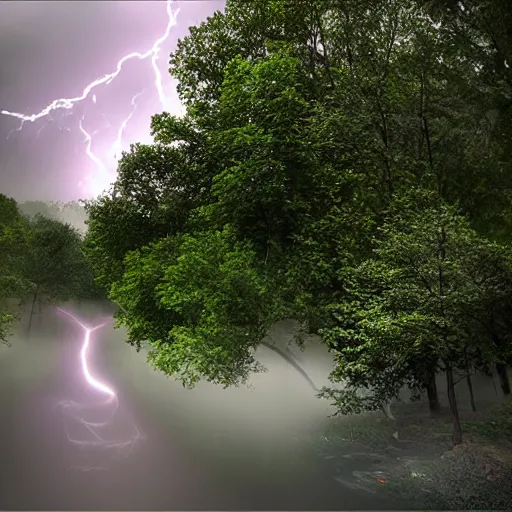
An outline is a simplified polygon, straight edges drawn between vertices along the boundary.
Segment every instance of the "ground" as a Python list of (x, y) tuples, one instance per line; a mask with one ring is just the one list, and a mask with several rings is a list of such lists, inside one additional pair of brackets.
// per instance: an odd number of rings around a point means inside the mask
[[(320, 449), (324, 458), (331, 460), (339, 483), (351, 488), (361, 489), (386, 497), (393, 496), (404, 501), (406, 507), (429, 509), (473, 509), (500, 510), (511, 509), (512, 497), (512, 401), (494, 407), (483, 413), (461, 413), (464, 439), (462, 444), (454, 448), (451, 444), (452, 423), (449, 415), (445, 410), (435, 419), (431, 418), (427, 411), (416, 406), (402, 404), (396, 414), (397, 422), (392, 422), (375, 413), (351, 417), (338, 417), (333, 419), (325, 433)], [(361, 471), (353, 470), (354, 464), (346, 465), (347, 458), (360, 463)], [(372, 470), (368, 471), (370, 460)]]

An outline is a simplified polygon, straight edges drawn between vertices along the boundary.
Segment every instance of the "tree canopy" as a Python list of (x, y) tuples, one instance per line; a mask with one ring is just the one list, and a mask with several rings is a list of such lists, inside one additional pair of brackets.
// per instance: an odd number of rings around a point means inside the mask
[[(190, 30), (170, 58), (170, 74), (179, 81), (178, 91), (187, 113), (181, 118), (165, 113), (152, 117), (153, 145), (136, 144), (120, 158), (117, 181), (109, 193), (86, 206), (89, 218), (84, 247), (98, 283), (121, 308), (117, 323), (127, 326), (131, 344), (149, 343), (151, 364), (191, 387), (200, 377), (225, 385), (237, 384), (258, 368), (252, 354), (271, 324), (282, 318), (297, 317), (309, 332), (319, 332), (338, 362), (331, 379), (348, 383), (348, 391), (335, 397), (341, 410), (373, 409), (405, 387), (432, 392), (432, 374), (445, 369), (455, 423), (455, 442), (461, 441), (451, 373), (507, 363), (510, 327), (510, 231), (512, 178), (510, 152), (510, 36), (505, 5), (501, 0), (476, 0), (460, 2), (297, 0), (227, 0), (226, 8)], [(368, 394), (355, 393), (362, 386)]]

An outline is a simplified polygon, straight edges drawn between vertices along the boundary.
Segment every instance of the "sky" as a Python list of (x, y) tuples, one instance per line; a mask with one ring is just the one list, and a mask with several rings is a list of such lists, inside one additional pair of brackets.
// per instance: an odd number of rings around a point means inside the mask
[[(18, 200), (67, 201), (96, 196), (115, 179), (116, 156), (135, 142), (150, 142), (149, 127), (151, 115), (164, 111), (179, 114), (182, 110), (176, 91), (176, 83), (168, 74), (169, 55), (176, 47), (177, 41), (187, 35), (189, 27), (200, 23), (217, 10), (224, 10), (224, 0), (138, 1), (0, 1), (0, 192)], [(93, 88), (84, 99), (72, 103), (72, 108), (58, 108), (32, 122), (26, 121), (20, 130), (21, 120), (8, 113), (30, 116), (40, 113), (56, 99), (81, 97), (90, 83), (116, 71), (118, 62), (124, 56), (133, 52), (145, 53), (150, 51), (156, 41), (166, 35), (170, 18), (176, 20), (161, 45), (156, 67), (161, 74), (162, 91), (157, 90), (151, 55), (144, 59), (131, 58), (125, 61), (118, 74), (110, 81)], [(120, 129), (128, 117), (120, 142), (116, 145)]]

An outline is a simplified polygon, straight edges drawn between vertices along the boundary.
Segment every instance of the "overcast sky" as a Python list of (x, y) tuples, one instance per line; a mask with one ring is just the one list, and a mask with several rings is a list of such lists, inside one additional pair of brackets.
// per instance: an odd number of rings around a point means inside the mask
[[(27, 115), (39, 112), (55, 99), (79, 97), (87, 85), (104, 74), (114, 72), (119, 59), (129, 52), (146, 52), (165, 32), (168, 20), (165, 1), (53, 1), (5, 1), (0, 1), (0, 111), (18, 112)], [(70, 110), (59, 110), (32, 123), (26, 122), (21, 131), (14, 131), (21, 125), (18, 119), (0, 114), (0, 192), (20, 200), (69, 200), (90, 196), (101, 173), (88, 155), (86, 138), (80, 129), (80, 124), (92, 137), (91, 150), (108, 169), (114, 170), (113, 158), (109, 156), (123, 120), (132, 112), (132, 97), (140, 93), (135, 102), (135, 111), (126, 126), (122, 146), (127, 148), (130, 142), (147, 141), (150, 116), (164, 109), (160, 103), (150, 58), (143, 61), (135, 60), (127, 61), (121, 72), (110, 84), (99, 86), (83, 101)], [(177, 22), (162, 47), (159, 68), (162, 72), (167, 111), (180, 112), (174, 84), (167, 73), (169, 53), (175, 49), (177, 40), (184, 37), (191, 25), (196, 25), (218, 10), (223, 10), (224, 0), (183, 0), (171, 2), (173, 10), (178, 9)]]

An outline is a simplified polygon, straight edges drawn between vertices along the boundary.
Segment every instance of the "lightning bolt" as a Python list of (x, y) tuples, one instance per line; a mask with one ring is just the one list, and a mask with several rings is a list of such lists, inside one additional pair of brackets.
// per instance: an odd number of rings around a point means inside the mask
[[(166, 0), (166, 9), (168, 21), (165, 31), (162, 36), (155, 40), (151, 48), (144, 52), (133, 52), (123, 56), (117, 63), (115, 70), (111, 73), (105, 74), (85, 86), (81, 95), (70, 98), (59, 98), (54, 100), (40, 111), (32, 114), (26, 114), (4, 110), (0, 111), (0, 114), (21, 120), (20, 126), (10, 131), (7, 137), (8, 138), (15, 132), (20, 132), (27, 122), (33, 123), (44, 118), (48, 118), (45, 124), (39, 129), (38, 134), (51, 122), (51, 114), (56, 111), (70, 111), (79, 103), (90, 97), (95, 105), (97, 100), (95, 91), (98, 87), (109, 84), (120, 75), (125, 63), (134, 59), (142, 60), (150, 59), (154, 75), (154, 84), (160, 103), (165, 111), (169, 106), (169, 102), (165, 94), (162, 78), (162, 74), (158, 66), (162, 46), (168, 39), (172, 28), (176, 23), (179, 9), (172, 10), (173, 0)], [(93, 136), (86, 131), (83, 125), (84, 121), (83, 116), (79, 123), (79, 129), (85, 137), (86, 147), (86, 153), (95, 165), (99, 175), (94, 180), (90, 180), (90, 193), (95, 196), (102, 193), (111, 183), (111, 179), (115, 174), (115, 168), (111, 173), (100, 158), (93, 153), (92, 148)], [(118, 132), (118, 137), (114, 143), (111, 150), (116, 156), (120, 151), (122, 135), (134, 111), (134, 103), (141, 92), (132, 99), (132, 112), (123, 122)]]
[(114, 399), (117, 401), (116, 393), (109, 387), (99, 381), (91, 375), (88, 364), (87, 355), (90, 344), (90, 337), (93, 332), (102, 328), (108, 323), (106, 321), (93, 327), (88, 327), (79, 320), (71, 313), (61, 308), (55, 308), (60, 312), (64, 314), (70, 318), (84, 330), (84, 338), (80, 355), (83, 375), (90, 386)]
[(79, 123), (79, 128), (82, 133), (85, 137), (86, 147), (86, 153), (89, 158), (95, 163), (97, 170), (101, 172), (102, 177), (109, 174), (108, 173), (107, 169), (99, 157), (98, 157), (93, 153), (91, 148), (94, 134), (89, 134), (83, 126), (84, 118), (83, 115)]
[[(104, 402), (97, 404), (80, 404), (71, 400), (66, 400), (59, 402), (58, 406), (65, 412), (66, 416), (82, 427), (88, 435), (86, 439), (77, 439), (70, 436), (66, 429), (69, 442), (82, 449), (95, 449), (113, 452), (115, 457), (127, 457), (133, 450), (138, 440), (142, 439), (142, 435), (133, 423), (135, 434), (128, 439), (122, 440), (109, 440), (100, 432), (110, 425), (115, 414), (119, 408), (119, 402), (115, 390), (91, 374), (89, 366), (88, 357), (92, 334), (106, 325), (111, 318), (92, 327), (86, 325), (70, 312), (61, 308), (55, 309), (69, 318), (83, 330), (83, 336), (80, 353), (81, 371), (85, 381), (91, 389), (99, 393), (105, 397)], [(107, 406), (111, 409), (105, 421), (88, 421), (82, 416), (86, 409), (102, 408)], [(102, 470), (107, 468), (98, 466), (73, 467), (82, 471)]]
[[(79, 128), (85, 138), (84, 141), (86, 144), (86, 154), (94, 163), (99, 174), (93, 177), (88, 177), (89, 185), (90, 189), (101, 193), (104, 184), (115, 180), (115, 173), (109, 171), (107, 166), (92, 150), (93, 137), (100, 130), (97, 130), (91, 134), (86, 131), (83, 125), (84, 119), (83, 115), (79, 123)], [(120, 157), (123, 150), (123, 145), (122, 140), (124, 132), (129, 122), (136, 110), (137, 104), (137, 100), (145, 91), (141, 91), (133, 96), (131, 102), (132, 109), (126, 118), (122, 122), (119, 128), (116, 140), (112, 145), (110, 151), (110, 155), (114, 162)], [(107, 120), (107, 126), (111, 125)], [(83, 183), (81, 181), (79, 185)]]
[(112, 146), (111, 151), (114, 160), (121, 156), (121, 153), (123, 148), (122, 139), (123, 135), (128, 123), (134, 114), (136, 110), (137, 104), (137, 100), (144, 92), (143, 90), (132, 97), (131, 104), (132, 108), (129, 114), (122, 123), (118, 131), (118, 135), (116, 140)]

